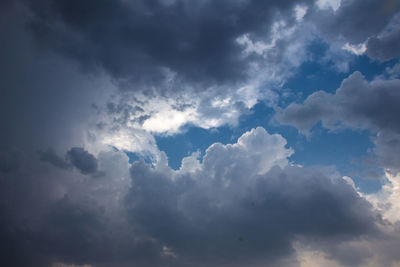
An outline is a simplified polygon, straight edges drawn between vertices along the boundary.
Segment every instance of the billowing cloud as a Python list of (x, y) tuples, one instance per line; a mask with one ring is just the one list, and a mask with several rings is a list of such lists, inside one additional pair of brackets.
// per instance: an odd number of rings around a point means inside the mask
[[(141, 162), (136, 163), (131, 167), (132, 186), (125, 201), (128, 216), (133, 226), (163, 243), (176, 255), (176, 260), (184, 265), (205, 266), (257, 266), (286, 264), (282, 260), (292, 259), (295, 266), (293, 242), (300, 236), (312, 240), (328, 240), (332, 248), (341, 242), (368, 234), (374, 235), (377, 230), (375, 223), (379, 222), (367, 201), (361, 198), (351, 185), (340, 177), (328, 177), (317, 170), (290, 166), (280, 160), (290, 155), (279, 135), (270, 135), (262, 127), (243, 134), (236, 144), (230, 145), (215, 144), (209, 147), (201, 163), (190, 173), (180, 170), (174, 171), (163, 165), (154, 168)], [(363, 262), (364, 255), (358, 255), (357, 262)], [(325, 252), (336, 259), (341, 257), (331, 254), (327, 248)], [(273, 164), (268, 163), (274, 158)], [(161, 216), (164, 220), (157, 220)]]

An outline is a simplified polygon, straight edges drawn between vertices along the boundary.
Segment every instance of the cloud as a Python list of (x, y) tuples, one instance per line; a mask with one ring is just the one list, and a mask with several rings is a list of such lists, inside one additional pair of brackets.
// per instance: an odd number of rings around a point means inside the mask
[[(294, 251), (292, 243), (299, 234), (308, 238), (330, 240), (335, 243), (334, 239), (346, 240), (374, 233), (377, 221), (369, 203), (360, 197), (350, 184), (341, 178), (328, 177), (316, 170), (291, 166), (281, 162), (282, 168), (275, 165), (279, 160), (290, 155), (279, 135), (270, 135), (260, 127), (242, 135), (236, 144), (230, 145), (215, 144), (209, 147), (199, 168), (192, 172), (173, 171), (162, 166), (151, 167), (141, 162), (134, 163), (131, 170), (132, 186), (125, 200), (126, 209), (131, 222), (136, 227), (141, 229), (167, 246), (177, 255), (177, 259), (185, 264), (201, 263), (208, 266), (232, 266), (278, 264), (284, 258), (292, 258)], [(276, 159), (273, 164), (268, 163), (271, 159)], [(161, 216), (163, 220), (157, 220)]]
[(91, 154), (87, 151), (80, 147), (72, 147), (67, 153), (67, 157), (72, 164), (74, 166), (83, 174), (90, 174), (96, 172), (98, 167), (98, 163), (96, 158)]
[(21, 159), (22, 156), (20, 151), (19, 151), (15, 148), (4, 147), (0, 147), (0, 172), (4, 172), (6, 173), (15, 171), (19, 168)]
[[(400, 12), (398, 12), (389, 22), (384, 29), (378, 36), (374, 36), (368, 39), (367, 46), (367, 52), (370, 57), (374, 59), (379, 59), (377, 60), (384, 61), (389, 60), (393, 58), (400, 58), (400, 51), (398, 47), (398, 43), (400, 42), (400, 32), (399, 28), (400, 24)], [(392, 5), (396, 5), (393, 2)], [(400, 5), (397, 3), (398, 7)]]
[(81, 147), (74, 147), (69, 149), (64, 157), (61, 157), (56, 154), (55, 150), (51, 148), (44, 151), (38, 151), (39, 157), (41, 161), (47, 162), (56, 167), (60, 169), (70, 169), (74, 167), (79, 170), (83, 174), (98, 174), (98, 161), (95, 156), (90, 153)]
[(400, 58), (400, 50), (398, 45), (400, 42), (400, 29), (388, 35), (380, 38), (376, 37), (373, 37), (368, 40), (367, 47), (367, 52), (370, 57), (376, 59), (383, 61), (389, 60), (393, 58)]
[(400, 151), (400, 134), (396, 132), (388, 131), (382, 131), (378, 133), (377, 138), (374, 138), (374, 142), (376, 146), (374, 149), (374, 152), (377, 156), (379, 160), (381, 165), (387, 168), (387, 171), (391, 172), (396, 172), (400, 171), (400, 159), (399, 155)]
[(381, 0), (383, 1), (369, 0), (324, 1), (318, 0), (314, 8), (309, 10), (308, 14), (305, 18), (310, 27), (309, 31), (313, 31), (317, 40), (324, 43), (328, 48), (322, 60), (323, 62), (332, 64), (337, 71), (347, 73), (353, 61), (360, 55), (367, 54), (370, 58), (385, 61), (394, 58), (398, 58), (398, 50), (396, 44), (398, 41), (398, 30), (400, 11), (400, 4), (394, 0)]
[(393, 67), (387, 67), (385, 71), (385, 72), (389, 77), (390, 79), (399, 78), (400, 78), (400, 63), (395, 64)]
[(387, 179), (384, 184), (382, 189), (376, 193), (370, 195), (366, 195), (366, 198), (379, 210), (382, 215), (384, 219), (386, 219), (395, 224), (396, 222), (400, 221), (400, 206), (398, 200), (400, 193), (400, 182), (399, 178), (400, 178), (399, 174), (395, 175), (388, 173), (385, 174)]
[(375, 133), (379, 134), (374, 140), (376, 147), (374, 151), (383, 167), (398, 171), (399, 161), (398, 152), (400, 148), (399, 142), (400, 126), (397, 116), (400, 112), (400, 93), (398, 89), (400, 85), (400, 80), (396, 79), (376, 79), (370, 82), (366, 81), (363, 75), (359, 72), (355, 72), (343, 81), (340, 88), (333, 94), (327, 93), (323, 91), (319, 91), (312, 94), (301, 104), (295, 103), (290, 104), (287, 108), (278, 111), (275, 117), (280, 123), (294, 126), (304, 134), (309, 135), (311, 128), (319, 122), (326, 128), (333, 130), (344, 128), (361, 129), (368, 129)]
[(365, 53), (366, 49), (367, 49), (365, 44), (364, 43), (357, 45), (351, 45), (348, 43), (346, 43), (342, 48), (342, 49), (350, 52), (356, 55), (361, 55)]
[(23, 150), (36, 151), (51, 147), (58, 151), (63, 151), (77, 144), (82, 144), (85, 137), (87, 125), (95, 114), (95, 110), (90, 106), (94, 103), (103, 103), (104, 99), (108, 99), (115, 89), (109, 79), (103, 75), (90, 76), (81, 72), (77, 64), (68, 59), (59, 56), (37, 45), (27, 28), (26, 21), (30, 13), (20, 5), (19, 1), (13, 1), (14, 3), (3, 10), (0, 22), (0, 31), (1, 39), (5, 41), (0, 43), (0, 55), (3, 63), (0, 67), (1, 93), (0, 102), (0, 127), (2, 131), (1, 146), (14, 147)]
[[(278, 94), (274, 93), (291, 74), (293, 69), (308, 59), (307, 45), (325, 34), (342, 28), (337, 23), (344, 21), (351, 26), (342, 29), (358, 29), (359, 21), (374, 21), (377, 26), (365, 27), (362, 43), (371, 37), (383, 38), (382, 32), (387, 31), (394, 22), (397, 5), (390, 9), (390, 1), (370, 1), (360, 9), (361, 1), (350, 1), (342, 5), (334, 12), (329, 9), (320, 10), (313, 1), (276, 1), (265, 3), (257, 1), (232, 1), (217, 3), (206, 1), (195, 3), (191, 1), (138, 1), (91, 1), (87, 2), (42, 0), (38, 1), (21, 0), (5, 11), (12, 23), (4, 23), (2, 51), (7, 67), (3, 72), (5, 88), (2, 106), (3, 114), (13, 114), (2, 118), (3, 127), (7, 132), (7, 139), (21, 143), (26, 142), (23, 133), (27, 131), (32, 132), (31, 144), (35, 139), (37, 147), (53, 147), (64, 150), (78, 143), (82, 145), (88, 121), (92, 123), (95, 111), (104, 111), (96, 121), (100, 124), (109, 123), (106, 129), (115, 128), (110, 121), (115, 121), (123, 134), (140, 128), (155, 134), (174, 134), (181, 131), (186, 124), (208, 129), (225, 125), (236, 126), (240, 116), (248, 112), (261, 99), (271, 106), (278, 102)], [(388, 10), (370, 19), (365, 19), (365, 12), (358, 11), (370, 8)], [(32, 111), (27, 115), (19, 109), (19, 94), (31, 100), (24, 105)], [(360, 30), (346, 34), (332, 34), (329, 43), (336, 43), (339, 36), (355, 36)], [(348, 58), (340, 56), (341, 70), (346, 69)], [(339, 51), (345, 43), (353, 44), (350, 39), (340, 40)], [(356, 10), (361, 18), (348, 18)], [(303, 16), (301, 22), (296, 18), (300, 9)], [(88, 108), (95, 102), (97, 110)], [(16, 124), (14, 118), (18, 117), (22, 123)], [(327, 30), (315, 31), (325, 25)], [(77, 107), (72, 111), (68, 108), (72, 106)], [(50, 108), (57, 112), (47, 112)]]
[[(73, 57), (86, 66), (93, 67), (100, 65), (115, 77), (122, 77), (153, 84), (165, 78), (165, 69), (178, 74), (182, 79), (204, 83), (212, 82), (227, 83), (246, 77), (243, 68), (248, 63), (239, 56), (241, 50), (234, 40), (246, 32), (259, 36), (267, 32), (277, 12), (287, 13), (298, 3), (294, 1), (277, 1), (265, 3), (257, 1), (213, 2), (205, 1), (198, 3), (187, 1), (173, 1), (168, 4), (163, 1), (154, 1), (150, 3), (146, 1), (88, 1), (84, 3), (77, 1), (59, 1), (43, 0), (41, 1), (25, 1), (34, 14), (31, 25), (38, 39), (51, 48)], [(313, 1), (300, 1), (306, 5)]]
[[(105, 173), (95, 179), (88, 179), (85, 175), (56, 168), (40, 168), (39, 160), (44, 154), (38, 154), (29, 161), (25, 161), (15, 174), (8, 173), (0, 178), (0, 212), (3, 218), (0, 232), (8, 241), (1, 246), (8, 253), (0, 258), (2, 265), (15, 266), (51, 266), (55, 264), (103, 266), (227, 266), (298, 266), (305, 261), (303, 251), (315, 251), (323, 260), (351, 266), (364, 265), (368, 259), (379, 265), (387, 265), (398, 258), (389, 249), (379, 258), (379, 246), (389, 248), (399, 240), (393, 224), (387, 224), (380, 219), (380, 214), (389, 214), (373, 205), (351, 185), (350, 178), (344, 179), (335, 174), (328, 175), (318, 169), (292, 166), (287, 159), (294, 152), (288, 147), (285, 139), (278, 134), (270, 134), (264, 129), (259, 127), (243, 134), (235, 143), (225, 145), (217, 143), (210, 146), (202, 158), (195, 154), (183, 159), (181, 169), (175, 170), (168, 167), (165, 154), (161, 153), (158, 161), (148, 165), (141, 160), (129, 165), (129, 159), (124, 152), (111, 149), (99, 152), (96, 156), (97, 169)], [(82, 148), (72, 148), (69, 154), (84, 167), (86, 162), (93, 162), (94, 156)], [(16, 195), (20, 197), (11, 207), (8, 203)], [(388, 186), (384, 194), (388, 197), (393, 187)], [(386, 204), (390, 198), (380, 198)], [(47, 156), (56, 154), (50, 151)], [(316, 258), (306, 259), (312, 262)], [(36, 177), (33, 183), (32, 174)]]
[[(379, 35), (384, 30), (388, 23), (400, 10), (400, 6), (397, 1), (389, 0), (378, 1), (374, 0), (352, 0), (348, 1), (342, 1), (336, 10), (328, 9), (316, 11), (313, 18), (316, 27), (320, 29), (322, 35), (334, 39), (343, 38), (352, 44), (358, 44), (362, 43), (371, 37)], [(372, 9), (376, 12), (371, 12)]]
[(362, 128), (371, 128), (374, 130), (390, 130), (396, 132), (400, 132), (400, 125), (396, 117), (400, 110), (400, 95), (397, 89), (400, 85), (400, 80), (396, 79), (390, 80), (375, 80), (368, 83), (360, 72), (355, 72), (343, 81), (340, 88), (333, 94), (328, 93), (321, 91), (316, 92), (307, 97), (303, 104), (292, 103), (287, 108), (276, 115), (277, 120), (285, 124), (290, 124), (304, 132), (308, 131), (320, 120), (324, 127), (332, 129), (343, 127)]
[[(117, 96), (106, 103), (99, 103), (98, 107), (109, 109), (111, 119), (122, 119), (129, 127), (142, 128), (153, 133), (172, 134), (179, 132), (183, 126), (189, 124), (208, 129), (227, 124), (235, 127), (240, 115), (247, 112), (260, 100), (265, 100), (269, 103), (276, 101), (276, 95), (271, 90), (283, 82), (294, 66), (298, 66), (305, 58), (305, 45), (312, 38), (310, 32), (300, 29), (303, 25), (296, 20), (296, 10), (305, 10), (313, 4), (312, 0), (296, 1), (291, 0), (266, 2), (254, 1), (225, 1), (217, 3), (210, 1), (193, 2), (184, 0), (168, 2), (160, 1), (90, 1), (83, 4), (78, 1), (53, 1), (49, 0), (33, 1), (22, 1), (27, 14), (22, 18), (37, 45), (44, 51), (62, 55), (59, 59), (79, 64), (85, 74), (102, 75), (112, 80), (112, 87), (118, 87)], [(245, 37), (252, 43), (260, 44), (264, 49), (256, 53), (238, 41)]]
[(65, 159), (57, 155), (54, 149), (48, 149), (44, 151), (39, 151), (38, 153), (40, 157), (40, 160), (48, 162), (53, 165), (57, 167), (62, 169), (66, 169), (71, 167), (70, 163)]
[(319, 0), (316, 2), (318, 7), (321, 9), (326, 9), (330, 8), (334, 10), (335, 11), (340, 7), (341, 1), (342, 0)]
[[(189, 124), (208, 129), (225, 125), (236, 126), (239, 116), (248, 112), (259, 100), (267, 100), (268, 104), (275, 105), (278, 95), (272, 90), (282, 85), (296, 66), (307, 60), (307, 44), (322, 36), (336, 47), (339, 52), (346, 42), (351, 49), (370, 38), (378, 38), (394, 24), (398, 5), (387, 1), (367, 1), (351, 1), (340, 4), (332, 3), (338, 10), (321, 9), (313, 1), (282, 1), (263, 3), (256, 1), (244, 1), (216, 3), (207, 1), (199, 3), (193, 3), (189, 1), (153, 2), (108, 1), (79, 3), (74, 1), (27, 1), (22, 1), (27, 11), (22, 20), (26, 23), (36, 42), (46, 51), (54, 51), (63, 56), (58, 60), (71, 60), (78, 63), (86, 73), (111, 77), (114, 83), (110, 86), (120, 89), (105, 103), (101, 101), (97, 106), (104, 111), (98, 122), (104, 125), (104, 116), (107, 124), (110, 120), (117, 121), (123, 132), (141, 128), (155, 134), (173, 134), (181, 131), (184, 126)], [(337, 63), (345, 70), (350, 59), (342, 55)], [(367, 10), (382, 10), (367, 20)], [(361, 21), (368, 21), (372, 27), (358, 27)], [(302, 20), (297, 19), (300, 9)], [(360, 34), (356, 42), (351, 39)], [(356, 9), (358, 16), (352, 15)]]
[(110, 150), (101, 152), (98, 156), (98, 167), (105, 171), (103, 175), (91, 180), (76, 172), (67, 172), (58, 168), (43, 168), (36, 153), (19, 168), (17, 173), (0, 175), (0, 213), (3, 219), (0, 223), (0, 234), (4, 242), (0, 246), (3, 252), (0, 256), (0, 265), (5, 266), (30, 266), (37, 267), (50, 266), (57, 263), (78, 266), (91, 263), (95, 266), (124, 266), (128, 265), (151, 266), (149, 262), (160, 266), (159, 262), (162, 249), (156, 242), (143, 238), (138, 234), (132, 232), (130, 227), (125, 222), (125, 218), (122, 212), (121, 200), (130, 186), (128, 158), (125, 153)]

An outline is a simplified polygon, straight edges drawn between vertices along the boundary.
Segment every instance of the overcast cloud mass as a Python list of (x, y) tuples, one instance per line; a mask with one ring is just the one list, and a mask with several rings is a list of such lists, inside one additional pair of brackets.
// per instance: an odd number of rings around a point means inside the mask
[(400, 266), (400, 2), (396, 0), (200, 0), (88, 0), (2, 0), (0, 7), (0, 265), (10, 267), (243, 266), (286, 266), (290, 267), (331, 266)]

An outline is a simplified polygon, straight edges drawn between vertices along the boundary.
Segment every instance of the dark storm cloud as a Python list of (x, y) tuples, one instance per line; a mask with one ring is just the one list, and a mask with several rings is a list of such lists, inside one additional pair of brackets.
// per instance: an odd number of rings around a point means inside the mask
[(355, 72), (342, 82), (341, 86), (336, 92), (336, 94), (330, 94), (323, 91), (319, 91), (310, 95), (302, 104), (293, 103), (283, 110), (279, 110), (275, 117), (280, 123), (294, 126), (304, 133), (308, 133), (314, 125), (321, 121), (323, 127), (331, 129), (336, 129), (349, 127), (355, 129), (370, 129), (374, 132), (380, 132), (376, 140), (376, 152), (384, 167), (388, 167), (398, 171), (400, 158), (398, 152), (400, 149), (400, 122), (397, 115), (400, 114), (400, 80), (396, 79), (388, 80), (382, 80), (378, 79), (371, 82), (366, 81), (360, 72)]
[(73, 147), (68, 151), (66, 156), (68, 159), (72, 164), (74, 166), (83, 174), (91, 174), (96, 172), (98, 167), (98, 163), (96, 158), (94, 156), (84, 149), (80, 147)]
[(241, 54), (242, 49), (235, 40), (246, 32), (259, 39), (267, 38), (272, 22), (280, 15), (290, 23), (295, 23), (293, 8), (295, 4), (311, 4), (312, 0), (296, 1), (291, 0), (279, 1), (188, 1), (184, 0), (168, 1), (111, 1), (107, 0), (97, 1), (60, 1), (42, 0), (40, 1), (25, 1), (35, 15), (30, 25), (41, 45), (47, 46), (74, 58), (90, 69), (96, 66), (100, 66), (117, 78), (125, 78), (148, 84), (155, 84), (159, 81), (165, 79), (165, 67), (177, 73), (179, 79), (208, 84), (224, 84), (243, 79), (246, 75), (247, 61)]

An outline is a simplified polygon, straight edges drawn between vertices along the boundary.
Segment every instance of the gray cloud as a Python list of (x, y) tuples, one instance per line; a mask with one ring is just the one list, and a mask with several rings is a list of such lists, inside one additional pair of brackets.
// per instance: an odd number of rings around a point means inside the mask
[(367, 51), (368, 55), (372, 58), (377, 59), (384, 61), (394, 58), (400, 58), (400, 50), (399, 46), (400, 42), (400, 30), (398, 30), (387, 36), (379, 38), (373, 37), (368, 40), (367, 47)]
[(42, 161), (47, 162), (56, 167), (62, 169), (70, 169), (74, 167), (79, 170), (83, 174), (102, 174), (98, 172), (98, 161), (96, 157), (81, 147), (73, 147), (67, 151), (64, 157), (58, 156), (55, 151), (51, 148), (44, 151), (38, 151), (39, 159)]
[(40, 160), (48, 162), (53, 165), (59, 168), (64, 169), (70, 168), (71, 166), (67, 159), (61, 157), (57, 155), (54, 149), (48, 149), (44, 151), (38, 151), (38, 152), (40, 159)]
[(0, 147), (0, 171), (3, 172), (11, 172), (15, 171), (19, 168), (20, 162), (22, 157), (21, 152), (14, 148), (6, 147)]
[(0, 125), (1, 131), (0, 146), (13, 146), (23, 150), (35, 151), (50, 147), (63, 151), (78, 143), (82, 143), (82, 138), (90, 118), (95, 112), (91, 107), (92, 103), (99, 102), (113, 92), (113, 87), (109, 80), (100, 75), (95, 77), (82, 74), (75, 63), (39, 47), (33, 40), (32, 36), (27, 28), (26, 21), (29, 16), (27, 10), (23, 8), (17, 0), (13, 4), (1, 11), (2, 15), (0, 19), (0, 36), (3, 41), (0, 45), (0, 56), (3, 62), (0, 66)]
[(388, 131), (381, 131), (374, 140), (376, 147), (374, 148), (374, 152), (377, 156), (380, 162), (379, 163), (393, 171), (396, 172), (400, 171), (400, 134), (396, 132)]
[(96, 172), (98, 167), (98, 163), (96, 158), (94, 156), (84, 149), (80, 147), (73, 147), (67, 152), (67, 156), (68, 160), (72, 163), (72, 165), (76, 167), (81, 173), (86, 174), (91, 174)]
[(328, 48), (325, 54), (320, 60), (325, 64), (327, 63), (332, 64), (336, 71), (347, 73), (354, 61), (359, 55), (366, 54), (372, 59), (376, 59), (383, 61), (399, 57), (398, 48), (398, 33), (400, 13), (400, 5), (398, 1), (394, 0), (346, 0), (342, 1), (317, 1), (320, 2), (341, 2), (337, 9), (327, 8), (321, 9), (317, 7), (310, 9), (304, 20), (310, 23), (309, 31), (315, 31), (316, 39), (325, 43)]
[(307, 134), (316, 123), (321, 122), (323, 127), (334, 130), (342, 128), (365, 129), (370, 129), (374, 133), (379, 132), (379, 135), (375, 142), (376, 146), (376, 153), (384, 167), (392, 168), (394, 170), (398, 170), (399, 154), (395, 152), (399, 150), (398, 136), (400, 133), (400, 125), (397, 114), (400, 114), (400, 80), (396, 79), (388, 80), (384, 80), (378, 79), (371, 82), (366, 81), (360, 72), (355, 72), (342, 82), (341, 87), (337, 90), (335, 94), (330, 94), (323, 91), (319, 91), (310, 95), (302, 104), (293, 103), (283, 110), (279, 110), (275, 117), (280, 123), (294, 126), (302, 132)]
[[(276, 149), (270, 148), (268, 143), (263, 144), (260, 140), (268, 140), (268, 134), (257, 131), (246, 134), (249, 142), (243, 142), (250, 152), (244, 152), (249, 162), (242, 159), (239, 151), (232, 151), (230, 145), (224, 146), (215, 144), (208, 149), (201, 167), (190, 172), (181, 171), (177, 173), (163, 167), (153, 168), (141, 162), (136, 163), (131, 167), (132, 186), (126, 198), (125, 203), (128, 215), (132, 224), (163, 243), (177, 255), (178, 260), (188, 265), (201, 266), (251, 266), (280, 265), (282, 259), (291, 259), (295, 254), (291, 243), (296, 240), (296, 236), (303, 236), (312, 240), (328, 240), (331, 249), (342, 242), (368, 234), (374, 235), (378, 232), (375, 224), (379, 222), (370, 205), (356, 193), (351, 185), (339, 177), (335, 178), (326, 176), (317, 170), (297, 167), (274, 167), (265, 173), (258, 175), (258, 163), (264, 162), (260, 154), (251, 155), (252, 140), (260, 146), (266, 155), (274, 157)], [(365, 259), (365, 254), (353, 255), (353, 263), (362, 264)], [(326, 253), (338, 260), (345, 262), (345, 255), (331, 253), (327, 246)]]
[(75, 172), (66, 172), (57, 168), (42, 168), (35, 156), (22, 164), (16, 173), (7, 173), (0, 176), (0, 216), (3, 218), (0, 223), (0, 235), (2, 239), (0, 246), (3, 252), (0, 256), (0, 265), (14, 267), (32, 266), (37, 267), (54, 266), (53, 263), (76, 264), (93, 264), (93, 266), (160, 266), (169, 261), (161, 256), (162, 248), (157, 242), (142, 237), (141, 233), (134, 233), (126, 222), (120, 207), (120, 195), (129, 188), (128, 175), (128, 157), (122, 152), (109, 151), (100, 153), (99, 158), (99, 165), (107, 169), (107, 173), (97, 179), (89, 179)]
[(400, 11), (400, 5), (397, 1), (389, 0), (375, 1), (377, 0), (351, 0), (347, 1), (341, 1), (340, 7), (334, 13), (333, 10), (317, 11), (314, 18), (316, 26), (320, 29), (322, 34), (336, 39), (342, 37), (351, 43), (356, 44), (366, 41), (369, 37), (376, 36), (386, 27), (388, 22), (396, 13)]
[[(273, 262), (292, 255), (293, 251), (291, 244), (296, 235), (304, 235), (313, 238), (327, 239), (341, 236), (341, 241), (374, 232), (374, 219), (368, 203), (359, 198), (352, 188), (342, 180), (333, 182), (322, 174), (315, 171), (295, 167), (275, 168), (264, 175), (257, 177), (243, 177), (237, 178), (254, 180), (250, 185), (243, 181), (236, 181), (227, 186), (218, 182), (218, 179), (233, 179), (233, 177), (206, 177), (203, 172), (193, 176), (183, 176), (174, 181), (162, 174), (136, 163), (132, 169), (132, 177), (135, 185), (128, 196), (127, 203), (129, 215), (134, 225), (143, 229), (152, 236), (163, 241), (169, 247), (183, 260), (191, 264), (201, 261), (208, 266), (238, 266), (249, 265), (256, 266)], [(364, 258), (355, 256), (359, 262), (363, 262)], [(163, 221), (157, 220), (162, 215)]]
[(323, 91), (319, 91), (308, 96), (303, 104), (292, 103), (287, 108), (275, 115), (279, 122), (292, 125), (305, 132), (310, 130), (317, 122), (321, 121), (324, 127), (332, 129), (343, 127), (362, 128), (371, 128), (374, 130), (391, 130), (395, 132), (400, 132), (400, 124), (397, 116), (400, 112), (400, 93), (398, 89), (400, 85), (400, 80), (395, 79), (391, 80), (376, 80), (368, 83), (360, 72), (355, 72), (342, 82), (341, 86), (336, 92), (336, 94), (330, 94)]
[(367, 53), (371, 58), (380, 60), (381, 61), (385, 61), (394, 58), (400, 58), (400, 52), (399, 48), (400, 38), (400, 13), (397, 13), (389, 22), (385, 28), (382, 33), (377, 36), (374, 36), (368, 39), (367, 46)]

